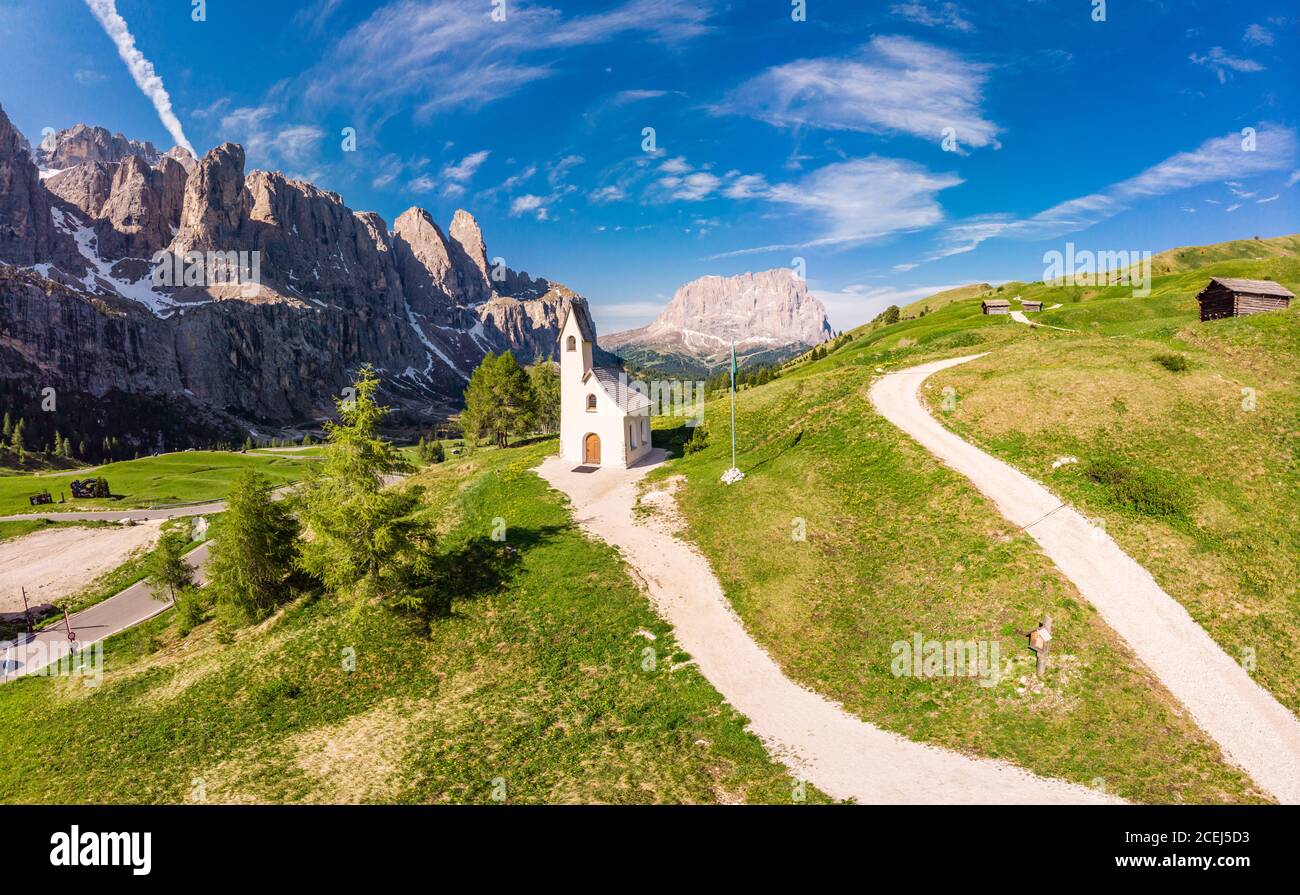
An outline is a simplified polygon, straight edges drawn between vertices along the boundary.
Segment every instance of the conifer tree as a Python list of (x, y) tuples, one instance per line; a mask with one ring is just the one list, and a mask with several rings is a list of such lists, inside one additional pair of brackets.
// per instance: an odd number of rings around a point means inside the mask
[(354, 398), (338, 401), (339, 423), (327, 422), (322, 462), (311, 464), (299, 498), (299, 517), (306, 536), (300, 547), (299, 567), (322, 582), (328, 591), (358, 601), (378, 599), (395, 608), (425, 614), (440, 606), (433, 591), (435, 524), (423, 511), (422, 489), (415, 487), (385, 487), (387, 475), (410, 471), (410, 464), (392, 444), (379, 436), (379, 424), (389, 411), (374, 400), (379, 381), (372, 368), (363, 366), (353, 384)]
[(210, 549), (209, 586), (221, 617), (240, 625), (261, 620), (290, 597), (288, 582), (294, 568), (297, 551), (298, 525), (286, 502), (273, 500), (273, 488), (266, 478), (253, 470), (243, 470), (235, 478)]
[(178, 531), (174, 530), (163, 534), (158, 545), (151, 553), (146, 563), (146, 580), (155, 599), (162, 600), (164, 591), (174, 603), (177, 590), (193, 584), (193, 571), (183, 558), (184, 550), (187, 543), (187, 538)]

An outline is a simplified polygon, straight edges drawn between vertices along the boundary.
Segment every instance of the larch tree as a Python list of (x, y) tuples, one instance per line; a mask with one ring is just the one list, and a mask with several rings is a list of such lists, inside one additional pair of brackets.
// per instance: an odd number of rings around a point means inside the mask
[(238, 624), (250, 623), (263, 619), (290, 597), (289, 580), (294, 571), (297, 554), (298, 524), (285, 501), (275, 501), (273, 488), (265, 477), (253, 470), (243, 470), (235, 478), (210, 549), (209, 589), (214, 596), (220, 616)]

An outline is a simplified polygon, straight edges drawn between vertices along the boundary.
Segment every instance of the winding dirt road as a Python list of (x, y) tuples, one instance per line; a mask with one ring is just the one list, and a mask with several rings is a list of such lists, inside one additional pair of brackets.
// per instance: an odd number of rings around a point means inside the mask
[(931, 416), (918, 394), (924, 380), (938, 371), (985, 356), (980, 354), (927, 363), (882, 377), (872, 387), (869, 398), (879, 413), (972, 483), (995, 504), (1002, 515), (1034, 537), (1044, 551), (1191, 714), (1200, 727), (1220, 745), (1228, 759), (1246, 771), (1258, 785), (1283, 803), (1300, 804), (1300, 720), (1256, 683), (1139, 564), (1122, 551), (1107, 534), (1031, 478), (958, 437)]
[(1039, 777), (1005, 762), (974, 758), (905, 739), (856, 718), (834, 702), (791, 681), (747, 632), (728, 602), (706, 559), (692, 546), (676, 538), (662, 523), (640, 521), (634, 515), (638, 481), (666, 457), (658, 448), (632, 470), (609, 468), (580, 472), (557, 456), (547, 459), (538, 470), (540, 476), (571, 500), (575, 520), (584, 530), (618, 548), (664, 618), (673, 626), (677, 640), (695, 661), (700, 671), (734, 708), (749, 719), (751, 729), (794, 774), (835, 798), (879, 804), (1103, 803), (1119, 800), (1083, 786)]

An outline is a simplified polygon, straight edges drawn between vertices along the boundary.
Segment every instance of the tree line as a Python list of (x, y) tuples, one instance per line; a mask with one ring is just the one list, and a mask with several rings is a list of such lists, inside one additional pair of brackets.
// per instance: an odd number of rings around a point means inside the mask
[(471, 448), (485, 438), (502, 448), (507, 446), (511, 437), (521, 437), (536, 433), (551, 434), (558, 431), (560, 419), (560, 383), (556, 364), (539, 356), (526, 371), (509, 351), (498, 354), (489, 353), (474, 371), (465, 391), (465, 409), (460, 418), (466, 445)]

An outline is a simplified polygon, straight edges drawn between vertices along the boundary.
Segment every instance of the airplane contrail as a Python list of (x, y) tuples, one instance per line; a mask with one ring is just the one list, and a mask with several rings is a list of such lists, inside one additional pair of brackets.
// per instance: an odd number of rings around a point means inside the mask
[(87, 6), (99, 21), (106, 33), (115, 44), (121, 58), (126, 65), (137, 85), (153, 104), (163, 124), (175, 142), (197, 157), (192, 146), (185, 136), (180, 122), (173, 110), (169, 95), (151, 63), (138, 49), (125, 21), (117, 11), (115, 0), (85, 0)]

